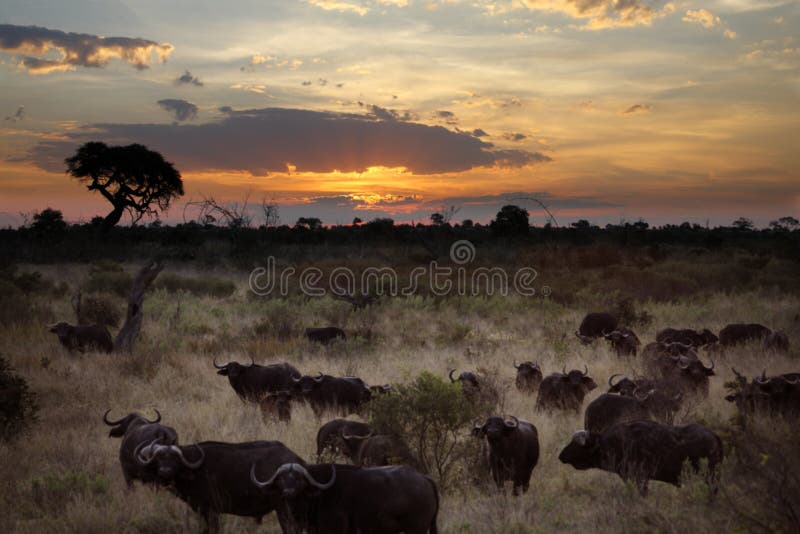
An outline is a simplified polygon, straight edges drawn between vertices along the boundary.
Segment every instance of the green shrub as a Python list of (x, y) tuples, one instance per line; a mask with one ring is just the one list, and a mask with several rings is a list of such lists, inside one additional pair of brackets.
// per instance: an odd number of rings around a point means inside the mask
[(371, 424), (377, 433), (396, 435), (410, 445), (423, 471), (432, 475), (443, 490), (470, 477), (469, 470), (473, 457), (474, 441), (470, 434), (470, 425), (478, 416), (476, 407), (466, 402), (459, 383), (453, 384), (425, 371), (409, 384), (397, 385), (391, 395), (378, 397), (371, 404)]
[(36, 421), (39, 408), (37, 401), (36, 394), (29, 389), (27, 381), (23, 378), (15, 374), (13, 369), (4, 358), (0, 355), (0, 441), (10, 441)]
[(81, 471), (69, 471), (59, 474), (49, 474), (33, 479), (31, 483), (31, 490), (33, 499), (40, 507), (48, 509), (55, 509), (63, 507), (70, 501), (77, 498), (87, 496), (102, 496), (107, 494), (109, 490), (109, 480), (100, 474), (94, 475)]
[(97, 271), (93, 270), (84, 286), (84, 290), (89, 293), (93, 292), (95, 293), (108, 292), (123, 298), (127, 298), (130, 293), (133, 281), (131, 276), (127, 272), (105, 271)]
[(112, 299), (103, 295), (98, 295), (94, 296), (89, 296), (81, 300), (78, 318), (79, 324), (87, 325), (90, 324), (98, 324), (106, 326), (118, 327), (122, 316), (119, 305)]
[(233, 294), (236, 289), (236, 285), (231, 281), (226, 279), (215, 277), (186, 277), (175, 274), (163, 274), (154, 282), (154, 287), (158, 289), (163, 289), (172, 293), (181, 291), (200, 296), (209, 296), (217, 298), (226, 298)]

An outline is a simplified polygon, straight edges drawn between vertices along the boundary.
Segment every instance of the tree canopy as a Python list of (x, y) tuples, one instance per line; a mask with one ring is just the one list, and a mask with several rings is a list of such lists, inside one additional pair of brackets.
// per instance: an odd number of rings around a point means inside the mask
[(114, 207), (102, 222), (105, 227), (113, 227), (119, 222), (124, 212), (128, 211), (134, 224), (145, 216), (158, 216), (158, 212), (168, 209), (172, 200), (184, 194), (183, 183), (179, 171), (159, 153), (139, 144), (133, 144), (125, 146), (109, 146), (102, 142), (93, 141), (81, 145), (73, 156), (66, 159), (67, 173), (87, 186), (87, 190), (100, 192)]

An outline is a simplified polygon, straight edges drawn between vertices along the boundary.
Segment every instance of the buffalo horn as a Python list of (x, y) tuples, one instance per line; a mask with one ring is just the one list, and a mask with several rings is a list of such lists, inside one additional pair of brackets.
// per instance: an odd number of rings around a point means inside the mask
[(154, 408), (155, 413), (156, 411), (157, 416), (158, 417), (154, 420), (145, 419), (148, 423), (153, 424), (157, 423), (161, 421), (162, 417), (160, 413), (157, 409)]
[[(143, 442), (138, 445), (137, 446), (134, 451), (134, 457), (138, 464), (145, 466), (150, 464), (154, 460), (156, 449), (162, 445), (158, 445), (158, 440), (157, 439), (150, 442)], [(145, 448), (147, 451), (146, 456), (142, 453), (145, 453)], [(153, 446), (157, 446), (154, 451)]]
[(313, 380), (317, 382), (321, 382), (323, 378), (324, 374), (320, 372), (318, 376), (319, 377), (314, 377)]
[(588, 374), (588, 368), (585, 364), (585, 369), (582, 375), (585, 376), (589, 375)]
[(110, 409), (105, 412), (105, 413), (103, 417), (103, 422), (108, 425), (110, 426), (114, 426), (119, 424), (126, 418), (124, 417), (115, 421), (111, 421), (107, 419), (108, 414), (110, 413), (111, 409)]
[(613, 378), (617, 376), (621, 376), (621, 374), (620, 373), (616, 373), (614, 374), (613, 374), (609, 377), (608, 382), (609, 387), (613, 388), (616, 385), (611, 382), (613, 382)]
[(517, 365), (515, 359), (513, 365), (515, 369), (519, 369), (520, 367), (520, 365)]
[(205, 459), (205, 454), (203, 450), (199, 445), (195, 444), (195, 447), (200, 451), (201, 455), (199, 460), (195, 462), (191, 462), (186, 459), (183, 454), (182, 450), (178, 447), (174, 445), (170, 446), (171, 450), (176, 452), (185, 466), (191, 469), (196, 469), (201, 466)]
[(229, 364), (219, 365), (217, 365), (216, 361), (216, 357), (214, 357), (213, 362), (214, 367), (218, 369), (222, 369), (226, 368)]
[(448, 374), (449, 378), (452, 384), (455, 380), (453, 377), (453, 373), (457, 370), (455, 369), (451, 369)]
[(255, 365), (254, 359), (251, 354), (250, 358), (251, 360), (251, 364), (247, 367), (251, 367)]
[(766, 374), (766, 369), (764, 369), (761, 376), (759, 377), (755, 377), (754, 379), (757, 383), (761, 384), (765, 384), (771, 382), (772, 378), (767, 379)]
[(511, 420), (514, 420), (512, 421), (508, 421), (510, 420), (505, 421), (506, 426), (510, 428), (516, 428), (519, 426), (519, 422), (518, 418), (514, 416), (510, 416)]
[(345, 434), (344, 431), (341, 435), (342, 439), (347, 440), (364, 440), (370, 438), (373, 434), (372, 430), (366, 435), (355, 435)]

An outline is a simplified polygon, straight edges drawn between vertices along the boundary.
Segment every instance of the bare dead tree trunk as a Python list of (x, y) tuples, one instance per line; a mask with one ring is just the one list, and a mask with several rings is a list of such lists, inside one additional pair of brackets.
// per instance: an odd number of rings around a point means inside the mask
[(117, 335), (114, 344), (114, 350), (117, 352), (131, 352), (134, 342), (140, 333), (143, 315), (143, 302), (146, 290), (165, 266), (158, 260), (152, 260), (142, 268), (134, 281), (129, 299), (126, 318), (124, 323)]
[(71, 300), (71, 304), (75, 313), (76, 319), (76, 324), (80, 325), (84, 324), (82, 321), (81, 307), (82, 299), (82, 294), (80, 290), (75, 294)]

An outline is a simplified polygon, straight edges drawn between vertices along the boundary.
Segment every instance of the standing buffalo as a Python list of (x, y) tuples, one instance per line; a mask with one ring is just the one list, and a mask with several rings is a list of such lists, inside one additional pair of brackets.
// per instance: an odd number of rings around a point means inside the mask
[(576, 332), (576, 336), (580, 339), (582, 343), (587, 344), (609, 332), (617, 330), (618, 320), (613, 314), (602, 312), (593, 312), (586, 315)]
[(603, 335), (605, 339), (611, 342), (612, 347), (618, 356), (635, 356), (641, 344), (639, 339), (631, 329), (626, 327), (621, 327)]
[(122, 437), (120, 447), (119, 458), (124, 478), (128, 487), (132, 487), (134, 479), (147, 483), (153, 483), (156, 479), (156, 474), (153, 470), (142, 466), (136, 461), (135, 452), (140, 445), (153, 442), (165, 445), (178, 445), (178, 434), (173, 428), (159, 424), (162, 415), (156, 409), (157, 419), (149, 420), (137, 413), (132, 413), (120, 419), (113, 421), (107, 418), (111, 410), (107, 410), (103, 417), (103, 423), (113, 427), (109, 433), (109, 437)]
[(701, 458), (708, 461), (709, 476), (708, 481), (710, 485), (715, 481), (717, 467), (723, 458), (722, 442), (718, 436), (703, 426), (695, 425), (672, 427), (649, 421), (637, 421), (615, 425), (600, 434), (583, 430), (576, 433), (569, 444), (561, 452), (558, 460), (579, 470), (595, 468), (616, 473), (624, 480), (633, 480), (643, 495), (647, 493), (648, 480), (655, 480), (665, 482), (679, 486), (683, 463), (688, 459), (694, 471), (699, 469)]
[(672, 343), (677, 342), (697, 348), (704, 346), (713, 344), (718, 341), (718, 337), (708, 329), (703, 329), (702, 333), (691, 329), (681, 329), (667, 328), (658, 332), (656, 336), (656, 341), (660, 343)]
[(74, 326), (64, 322), (59, 322), (48, 327), (49, 331), (57, 335), (62, 345), (70, 352), (75, 351), (84, 352), (92, 349), (108, 353), (112, 352), (114, 347), (113, 341), (109, 332), (104, 326), (98, 324), (86, 326), (80, 325)]
[(483, 425), (474, 425), (472, 432), (474, 436), (481, 438), (485, 437), (489, 445), (489, 460), (492, 476), (498, 488), (502, 488), (506, 480), (511, 480), (513, 484), (513, 495), (519, 495), (519, 488), (524, 494), (528, 490), (532, 473), (538, 461), (540, 452), (537, 429), (532, 424), (512, 416), (510, 420), (505, 420), (501, 417), (493, 416), (487, 419)]
[(251, 356), (251, 365), (242, 365), (236, 362), (231, 362), (219, 366), (214, 359), (213, 365), (218, 370), (217, 374), (228, 377), (229, 383), (236, 393), (243, 401), (260, 402), (266, 394), (290, 390), (293, 384), (292, 380), (301, 376), (300, 372), (293, 366), (288, 363), (272, 364), (264, 366), (256, 364)]
[(588, 376), (588, 368), (583, 372), (576, 370), (571, 370), (568, 374), (565, 368), (562, 373), (554, 373), (545, 378), (540, 385), (536, 405), (537, 411), (550, 410), (570, 410), (578, 412), (581, 408), (585, 394), (597, 387), (593, 379)]
[(693, 359), (697, 359), (697, 352), (692, 346), (678, 342), (666, 343), (654, 342), (646, 345), (642, 351), (641, 356), (644, 368), (648, 375), (661, 377), (671, 372), (678, 357), (687, 357)]
[(613, 374), (608, 381), (608, 393), (616, 393), (622, 396), (645, 400), (646, 406), (653, 418), (665, 424), (671, 424), (676, 412), (680, 409), (684, 394), (679, 386), (673, 382), (662, 380), (654, 380), (649, 378), (639, 377), (632, 379), (624, 377), (615, 383), (614, 379), (619, 374)]
[(354, 463), (356, 463), (358, 449), (353, 448), (351, 449), (349, 444), (342, 439), (342, 435), (347, 434), (353, 436), (368, 436), (372, 434), (372, 429), (368, 424), (360, 422), (341, 419), (335, 419), (322, 425), (318, 431), (316, 440), (317, 444), (317, 461), (319, 462), (322, 456), (325, 451), (331, 451), (334, 453), (342, 452), (346, 456)]
[(321, 373), (316, 377), (305, 375), (298, 378), (292, 378), (294, 391), (303, 399), (308, 402), (318, 418), (325, 410), (333, 410), (345, 415), (359, 412), (360, 408), (372, 398), (372, 393), (364, 381), (356, 377), (335, 377)]
[(346, 445), (346, 450), (351, 451), (352, 455), (348, 455), (354, 464), (363, 467), (376, 467), (388, 465), (407, 465), (419, 469), (419, 463), (411, 452), (407, 444), (399, 437), (388, 435), (353, 435), (342, 433), (342, 439)]
[(746, 378), (734, 369), (737, 386), (735, 392), (725, 397), (727, 401), (735, 403), (743, 417), (754, 413), (765, 414), (771, 416), (795, 417), (800, 416), (800, 373), (790, 373), (768, 377), (765, 370), (760, 377), (755, 377), (749, 384)]
[(733, 346), (751, 341), (762, 340), (772, 333), (770, 329), (760, 324), (729, 324), (720, 331), (719, 338), (719, 343), (723, 346), (728, 347)]
[(461, 384), (463, 392), (467, 395), (476, 395), (481, 391), (480, 382), (477, 375), (474, 372), (468, 371), (461, 372), (457, 378), (454, 378), (455, 369), (451, 369), (448, 374), (451, 383), (455, 383), (457, 381)]
[(421, 534), (427, 532), (436, 534), (439, 497), (435, 482), (430, 478), (407, 466), (396, 466), (365, 468), (346, 465), (303, 465), (295, 463), (281, 465), (269, 479), (257, 475), (254, 467), (250, 479), (253, 485), (268, 495), (276, 495), (282, 498), (289, 511), (293, 523), (291, 531), (304, 529), (314, 533), (332, 533), (357, 532)]
[(709, 377), (715, 375), (714, 369), (715, 363), (711, 359), (711, 366), (707, 367), (695, 356), (676, 356), (672, 358), (674, 365), (668, 368), (663, 372), (662, 377), (665, 381), (671, 381), (679, 387), (682, 392), (699, 395), (704, 397), (708, 395), (709, 387)]
[(517, 372), (515, 383), (518, 390), (524, 392), (532, 392), (536, 390), (542, 381), (543, 375), (538, 363), (528, 361), (517, 365), (515, 361), (514, 366)]
[(590, 432), (601, 432), (617, 424), (641, 420), (648, 420), (652, 419), (650, 411), (647, 405), (648, 398), (647, 394), (642, 397), (617, 395), (605, 393), (601, 395), (589, 403), (585, 411), (584, 428)]
[(338, 339), (346, 340), (346, 336), (344, 331), (337, 327), (323, 327), (321, 328), (306, 328), (305, 333), (306, 338), (310, 341), (319, 343), (326, 345), (335, 340)]
[(261, 411), (265, 418), (270, 419), (276, 419), (283, 422), (287, 422), (291, 421), (291, 402), (293, 397), (291, 391), (278, 391), (263, 395), (259, 404)]
[(219, 528), (219, 514), (229, 514), (259, 519), (275, 510), (283, 527), (287, 518), (283, 511), (279, 497), (258, 491), (249, 481), (251, 469), (262, 477), (271, 477), (281, 465), (288, 463), (304, 464), (303, 460), (279, 441), (259, 441), (234, 444), (208, 441), (188, 446), (165, 445), (154, 443), (141, 447), (135, 456), (141, 466), (153, 466), (162, 485), (169, 486), (176, 495), (204, 518), (210, 532), (217, 532)]

